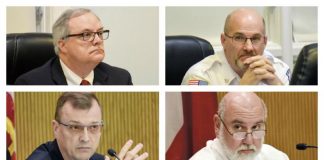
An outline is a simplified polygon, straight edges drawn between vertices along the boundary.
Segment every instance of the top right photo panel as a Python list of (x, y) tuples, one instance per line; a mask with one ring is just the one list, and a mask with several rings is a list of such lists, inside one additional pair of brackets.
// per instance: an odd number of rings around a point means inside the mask
[(278, 6), (268, 7), (166, 7), (165, 24), (166, 34), (165, 41), (166, 45), (165, 52), (165, 81), (166, 85), (318, 85), (318, 60), (317, 56), (318, 36), (318, 7), (291, 7), (287, 6), (283, 7)]

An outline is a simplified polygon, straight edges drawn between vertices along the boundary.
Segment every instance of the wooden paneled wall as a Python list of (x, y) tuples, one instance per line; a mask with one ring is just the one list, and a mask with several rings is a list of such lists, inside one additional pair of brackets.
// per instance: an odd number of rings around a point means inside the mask
[[(317, 93), (311, 92), (256, 92), (264, 101), (268, 108), (267, 131), (265, 142), (266, 143), (276, 147), (284, 152), (289, 156), (290, 160), (317, 160), (318, 158), (317, 149), (309, 149), (302, 151), (296, 150), (296, 144), (303, 142), (312, 145), (317, 145), (318, 140), (317, 136), (318, 116), (318, 104)], [(217, 93), (218, 103), (222, 97), (223, 97), (225, 93)]]
[[(149, 152), (149, 159), (158, 160), (159, 132), (158, 133), (159, 125), (159, 93), (135, 92), (98, 92), (96, 94), (103, 108), (104, 121), (105, 125), (102, 132), (101, 141), (97, 153), (106, 154), (107, 149), (113, 148), (118, 152), (128, 139), (133, 139), (135, 143), (142, 142), (144, 146), (143, 150)], [(55, 107), (57, 99), (61, 93), (51, 92), (15, 92), (14, 97), (16, 109), (15, 116), (16, 120), (17, 152), (17, 156), (19, 160), (24, 160), (37, 147), (44, 142), (53, 140), (53, 132), (51, 126), (51, 121), (54, 117)]]

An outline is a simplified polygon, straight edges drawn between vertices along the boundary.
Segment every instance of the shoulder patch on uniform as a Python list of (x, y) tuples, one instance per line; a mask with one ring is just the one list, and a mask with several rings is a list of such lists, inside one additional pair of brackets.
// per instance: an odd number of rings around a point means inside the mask
[(188, 86), (189, 85), (208, 85), (208, 82), (207, 81), (197, 80), (189, 80)]

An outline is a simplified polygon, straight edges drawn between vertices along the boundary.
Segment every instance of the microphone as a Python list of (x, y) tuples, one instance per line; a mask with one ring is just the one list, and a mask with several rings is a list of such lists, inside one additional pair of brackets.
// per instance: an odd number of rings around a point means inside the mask
[(110, 156), (114, 157), (119, 160), (121, 159), (117, 156), (117, 155), (115, 150), (111, 149), (110, 148), (107, 152)]
[(308, 148), (319, 148), (316, 146), (307, 146), (309, 145), (302, 143), (300, 143), (296, 145), (296, 149), (301, 150), (306, 150)]

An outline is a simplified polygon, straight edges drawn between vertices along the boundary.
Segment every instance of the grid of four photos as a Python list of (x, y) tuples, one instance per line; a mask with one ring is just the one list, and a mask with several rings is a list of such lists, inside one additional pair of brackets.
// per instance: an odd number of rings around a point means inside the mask
[(176, 160), (287, 160), (318, 159), (318, 138), (319, 88), (317, 59), (319, 15), (317, 6), (179, 6), (22, 6), (6, 6), (6, 68), (6, 155), (7, 160), (41, 160), (45, 159), (88, 160), (105, 160), (109, 159), (132, 160), (157, 159)]

